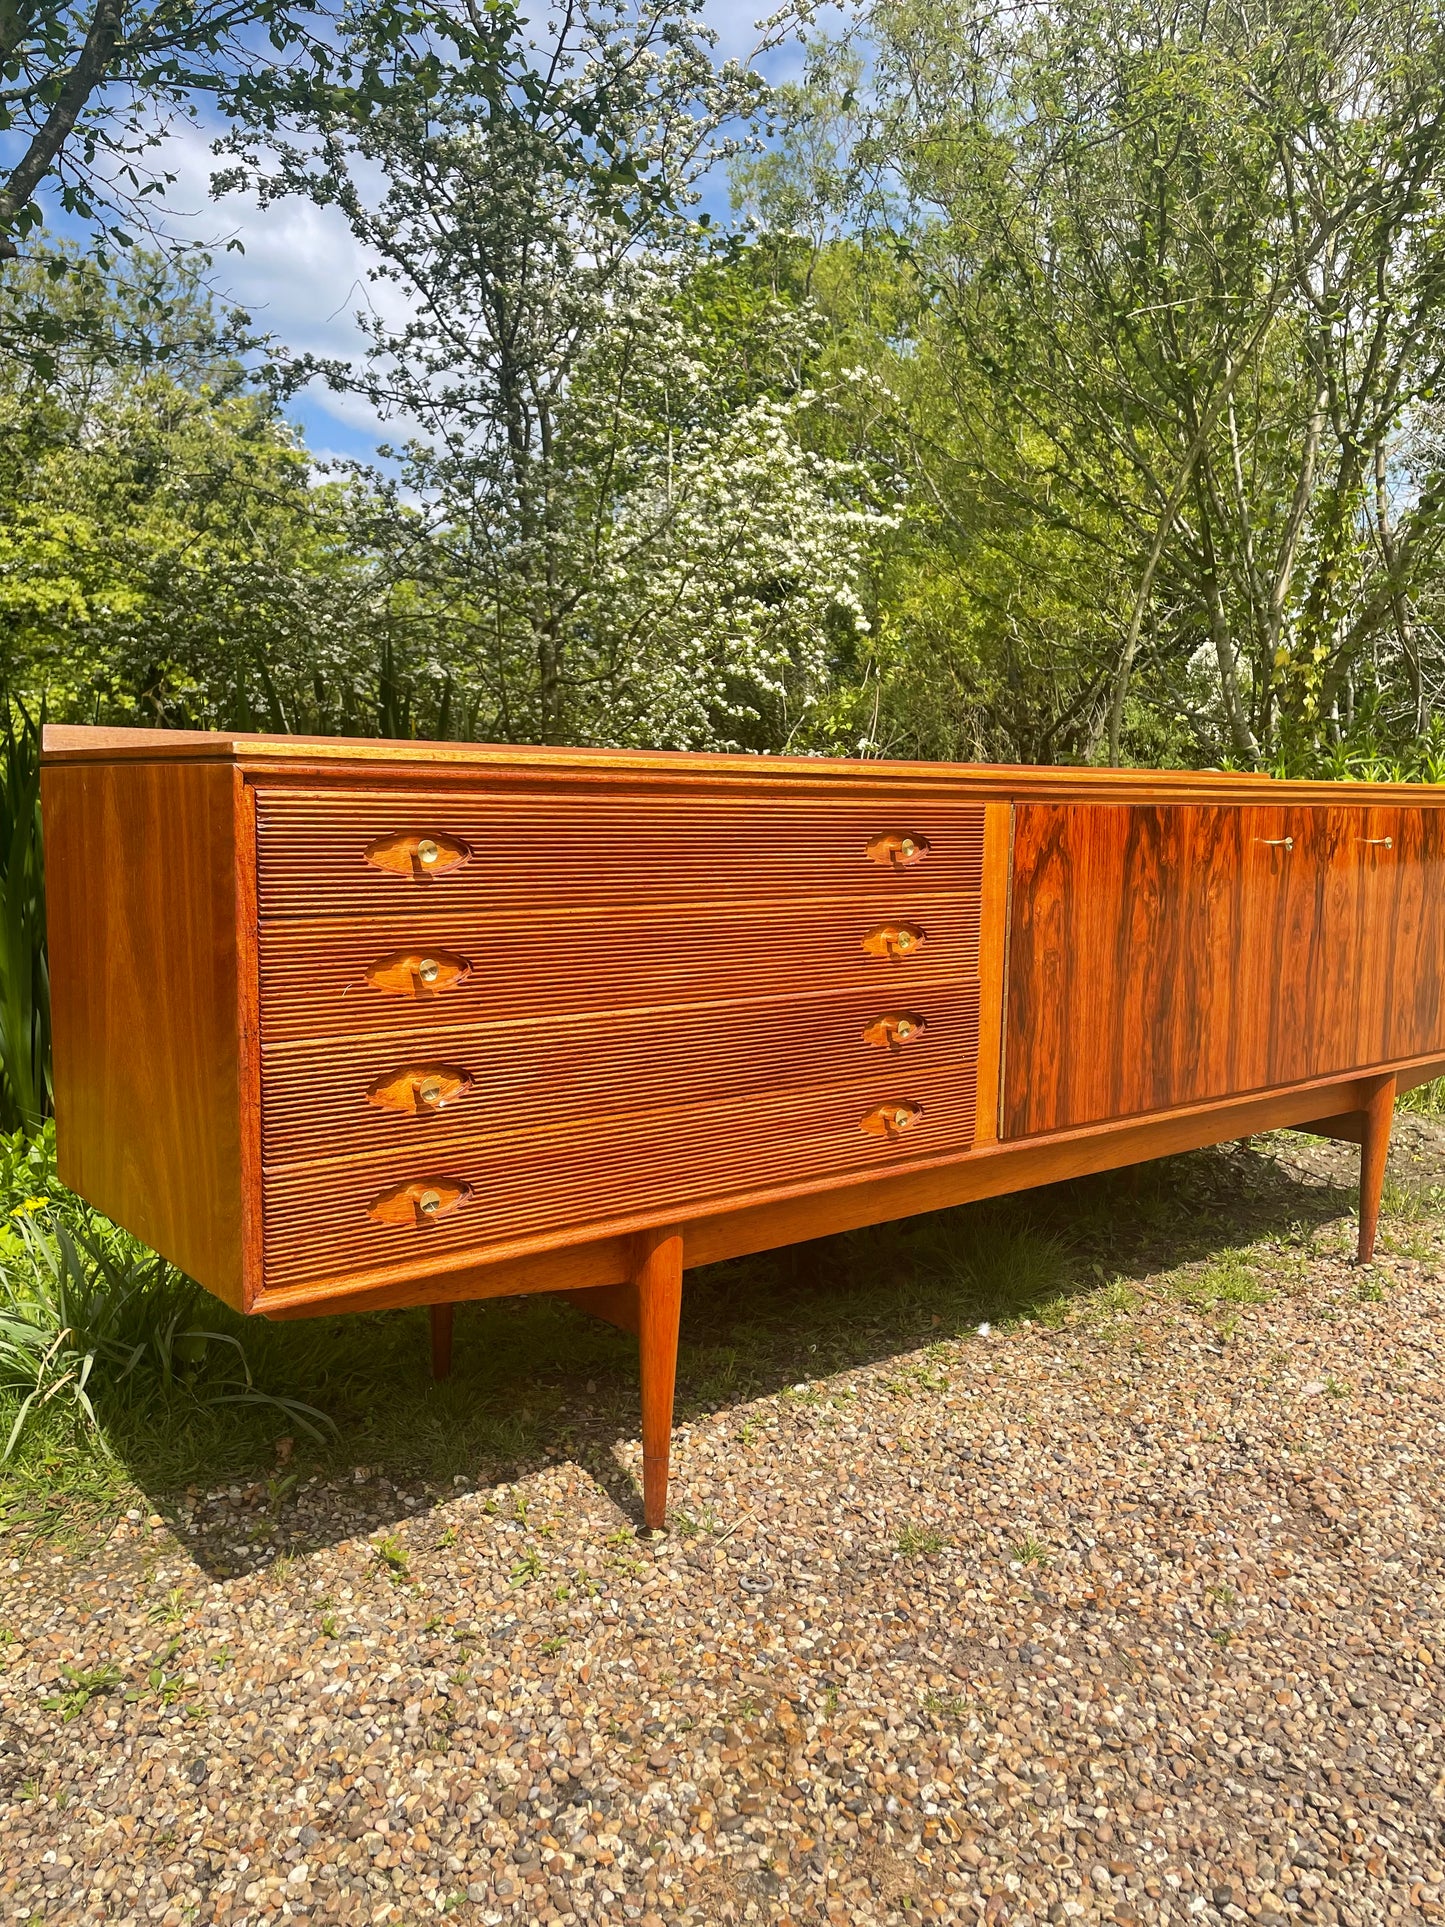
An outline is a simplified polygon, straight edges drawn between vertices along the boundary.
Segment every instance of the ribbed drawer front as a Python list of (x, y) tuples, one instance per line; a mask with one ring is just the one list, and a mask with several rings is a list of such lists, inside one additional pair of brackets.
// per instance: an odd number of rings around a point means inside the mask
[[(977, 975), (980, 908), (978, 896), (917, 896), (902, 917), (890, 897), (858, 895), (851, 903), (761, 903), (737, 909), (695, 908), (634, 913), (548, 909), (489, 914), (473, 910), (339, 921), (262, 923), (259, 948), (262, 1038), (266, 1042), (389, 1033), (404, 1036), (495, 1020), (596, 1013), (850, 988), (896, 1001), (915, 999), (941, 978)], [(379, 990), (367, 972), (384, 963), (393, 980), (404, 973), (396, 958), (442, 960), (436, 993)], [(914, 950), (895, 961), (864, 948), (883, 931), (915, 931)], [(469, 971), (463, 981), (447, 983), (459, 963)]]
[[(411, 1146), (386, 1156), (268, 1171), (264, 1182), (266, 1274), (272, 1289), (401, 1269), (418, 1271), (489, 1247), (575, 1228), (600, 1229), (633, 1216), (689, 1210), (811, 1180), (876, 1172), (968, 1148), (974, 1138), (976, 1063), (914, 1076), (899, 1068), (846, 1086), (762, 1095), (558, 1127), (480, 1137), (434, 1158)], [(430, 1222), (378, 1224), (368, 1214), (378, 1200), (407, 1185), (471, 1188), (470, 1202)], [(894, 1107), (918, 1111), (917, 1122), (896, 1138), (878, 1134), (863, 1121)]]
[(983, 808), (902, 794), (885, 802), (609, 793), (309, 792), (265, 788), (257, 796), (259, 908), (263, 920), (376, 915), (417, 905), (466, 914), (550, 906), (673, 904), (838, 896), (887, 889), (895, 905), (921, 892), (975, 891), (981, 886)]
[(403, 1040), (392, 1036), (265, 1047), (263, 1059), (263, 1155), (270, 1166), (404, 1149), (429, 1160), (484, 1132), (507, 1131), (785, 1091), (888, 1074), (908, 1079), (977, 1056), (979, 991), (976, 980), (932, 978), (917, 998), (893, 994), (892, 972), (880, 972), (878, 991), (624, 1013), (604, 1019), (552, 1018), (529, 1023), (431, 1027)]

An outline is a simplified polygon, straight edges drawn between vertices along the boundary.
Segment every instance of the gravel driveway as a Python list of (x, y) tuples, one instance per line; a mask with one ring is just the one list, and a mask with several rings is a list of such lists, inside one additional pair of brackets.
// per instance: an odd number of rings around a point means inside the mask
[(33, 1552), (5, 1573), (0, 1919), (17, 1921), (250, 1922), (660, 1922), (1403, 1921), (1445, 1919), (1445, 1579), (1439, 1523), (1445, 1448), (1445, 1239), (1422, 1207), (1368, 1271), (1347, 1262), (1347, 1221), (1081, 1295), (1057, 1321), (972, 1333), (695, 1417), (676, 1438), (673, 1531), (648, 1543), (593, 1469), (560, 1461), (515, 1482), (402, 1487), (366, 1467), (291, 1492), (286, 1515), (306, 1552), (223, 1567), (269, 1502), (265, 1485), (192, 1496), (169, 1522), (137, 1510), (99, 1549)]

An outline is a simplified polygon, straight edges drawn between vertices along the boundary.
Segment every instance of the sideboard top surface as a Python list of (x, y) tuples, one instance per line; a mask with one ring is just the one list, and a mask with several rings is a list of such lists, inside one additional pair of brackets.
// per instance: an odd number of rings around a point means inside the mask
[(954, 789), (974, 799), (1029, 800), (1268, 802), (1278, 806), (1324, 802), (1401, 803), (1445, 807), (1445, 785), (1285, 781), (1247, 772), (1171, 771), (1040, 765), (968, 764), (763, 755), (573, 748), (46, 725), (42, 755), (49, 764), (130, 761), (206, 761), (231, 763), (245, 774), (279, 781), (396, 779), (448, 783), (488, 775), (589, 781), (702, 782), (731, 786)]

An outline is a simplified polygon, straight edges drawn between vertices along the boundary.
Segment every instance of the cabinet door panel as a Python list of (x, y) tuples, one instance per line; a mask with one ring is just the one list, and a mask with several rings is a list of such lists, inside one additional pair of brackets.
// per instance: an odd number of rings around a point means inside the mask
[(1441, 995), (1441, 960), (1445, 953), (1445, 810), (1422, 808), (1371, 812), (1380, 821), (1373, 834), (1391, 834), (1393, 847), (1386, 853), (1380, 845), (1372, 846), (1379, 884), (1375, 897), (1388, 905), (1388, 916), (1379, 913), (1383, 927), (1372, 945), (1379, 977), (1381, 1057), (1388, 1060), (1445, 1051), (1445, 1008)]
[(1005, 1050), (1005, 1134), (1018, 1137), (1287, 1084), (1445, 1049), (1438, 962), (1445, 939), (1445, 812), (1391, 808), (1050, 805), (1017, 809)]
[(1029, 805), (1017, 809), (1006, 1017), (1004, 1130), (1013, 1137), (1162, 1108), (1265, 1081), (1270, 1029), (1251, 964), (1278, 921), (1284, 858), (1282, 813), (1270, 809)]

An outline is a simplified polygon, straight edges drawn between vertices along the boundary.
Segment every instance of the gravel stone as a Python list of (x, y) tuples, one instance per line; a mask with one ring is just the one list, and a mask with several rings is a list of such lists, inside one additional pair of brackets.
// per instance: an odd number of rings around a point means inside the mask
[[(364, 1468), (299, 1487), (290, 1516), (311, 1549), (256, 1559), (257, 1487), (189, 1494), (166, 1524), (150, 1494), (98, 1549), (9, 1560), (0, 1598), (0, 1921), (145, 1923), (536, 1923), (714, 1927), (716, 1923), (1301, 1922), (1357, 1927), (1445, 1920), (1445, 1569), (1440, 1532), (1445, 1461), (1445, 1221), (1425, 1213), (1364, 1272), (1347, 1260), (1347, 1221), (1252, 1252), (1270, 1296), (1200, 1313), (1163, 1276), (1131, 1281), (1139, 1302), (1125, 1313), (1082, 1299), (1061, 1325), (996, 1326), (696, 1417), (676, 1433), (672, 1532), (643, 1539), (592, 1468), (564, 1461), (502, 1486), (471, 1468), (430, 1491)], [(641, 1472), (637, 1440), (619, 1443), (620, 1470)]]

